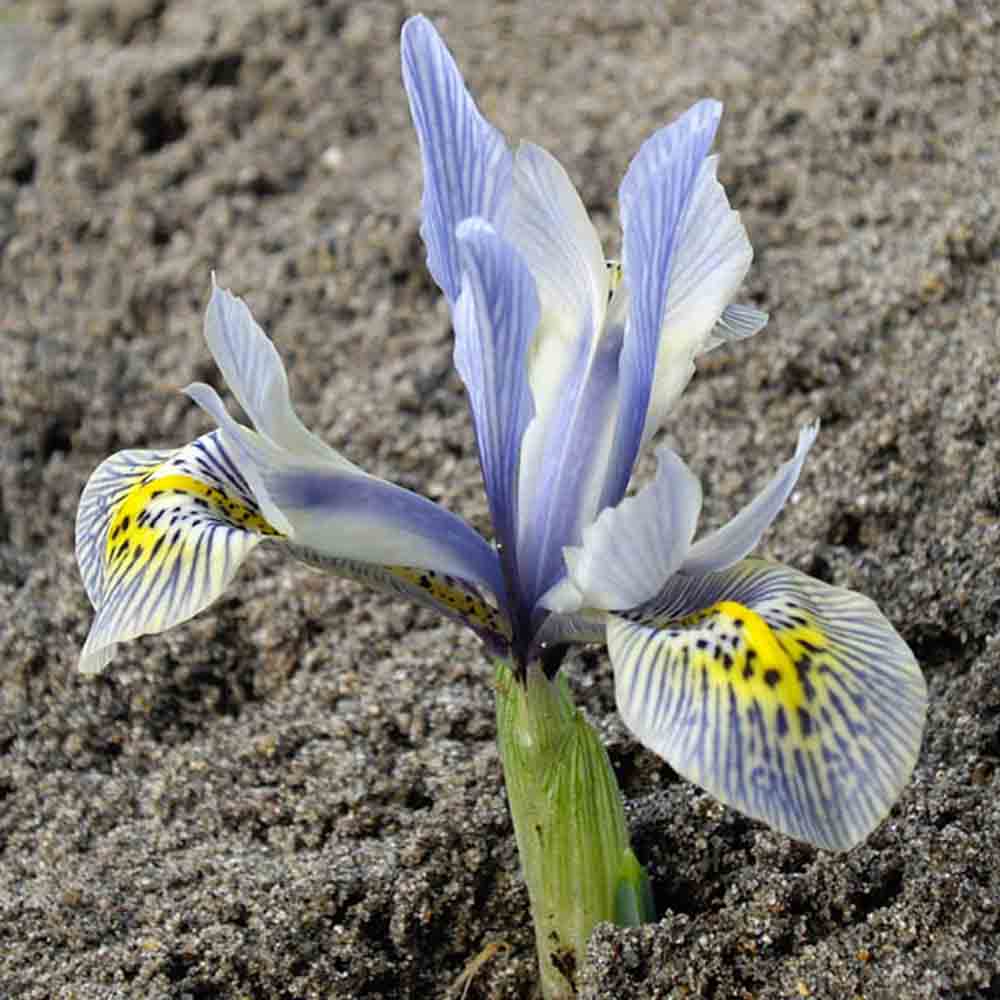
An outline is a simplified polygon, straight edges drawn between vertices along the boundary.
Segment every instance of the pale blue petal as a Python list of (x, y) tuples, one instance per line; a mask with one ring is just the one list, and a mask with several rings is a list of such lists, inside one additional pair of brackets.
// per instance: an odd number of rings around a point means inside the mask
[(447, 48), (429, 21), (420, 15), (407, 20), (402, 30), (402, 58), (403, 78), (421, 150), (424, 171), (423, 220), (421, 231), (426, 247), (429, 271), (452, 304), (461, 292), (461, 275), (456, 242), (456, 227), (468, 217), (481, 217), (502, 231), (509, 205), (512, 155), (501, 134), (478, 111)]
[[(682, 241), (696, 247), (702, 244), (703, 233), (696, 218), (690, 218), (685, 238), (684, 216), (700, 183), (707, 185), (703, 169), (721, 114), (721, 105), (714, 101), (702, 101), (671, 125), (659, 131), (644, 144), (630, 166), (619, 192), (623, 229), (623, 275), (629, 294), (629, 323), (621, 358), (621, 404), (609, 480), (604, 499), (606, 505), (615, 503), (623, 495), (643, 438), (653, 391), (667, 311), (667, 299), (675, 263)], [(693, 370), (687, 332), (681, 331), (683, 342), (675, 345), (679, 353), (674, 370), (662, 372), (685, 385)], [(707, 324), (706, 335), (718, 318), (724, 303)]]
[(543, 606), (562, 613), (572, 613), (581, 609), (624, 610), (640, 605), (658, 593), (666, 580), (676, 572), (688, 554), (698, 521), (702, 499), (701, 486), (696, 477), (676, 454), (664, 446), (657, 450), (658, 466), (655, 478), (634, 496), (625, 498), (615, 507), (605, 509), (583, 533), (583, 546), (566, 548), (567, 580), (542, 598)]
[(635, 210), (638, 197), (653, 179), (660, 180), (666, 174), (672, 174), (678, 170), (679, 157), (683, 157), (683, 150), (694, 140), (693, 157), (687, 168), (692, 177), (711, 144), (721, 118), (723, 107), (719, 101), (704, 98), (695, 104), (676, 121), (659, 129), (644, 142), (632, 160), (619, 187), (620, 214), (623, 228), (628, 224)]
[[(752, 260), (752, 249), (738, 213), (732, 210), (723, 188), (716, 178), (717, 157), (712, 156), (703, 162), (679, 223), (679, 231), (672, 255), (651, 393), (642, 438), (643, 444), (660, 428), (694, 372), (693, 358), (718, 344), (719, 321), (746, 274)], [(647, 199), (645, 192), (639, 198), (639, 210), (654, 211), (656, 184), (654, 180)], [(626, 281), (644, 266), (629, 268), (626, 261)], [(749, 334), (749, 315), (739, 313), (747, 321), (740, 329)], [(638, 325), (640, 318), (633, 312), (633, 319)]]
[(711, 346), (746, 339), (756, 334), (765, 327), (769, 319), (769, 314), (752, 306), (733, 304), (726, 307), (712, 331), (712, 339)]
[(806, 457), (817, 436), (819, 424), (815, 422), (801, 429), (794, 457), (783, 464), (771, 481), (755, 499), (719, 530), (694, 544), (682, 567), (683, 572), (689, 575), (697, 575), (722, 570), (744, 558), (755, 549), (761, 538), (786, 503), (796, 484)]
[(614, 416), (618, 400), (618, 363), (621, 345), (620, 336), (603, 336), (594, 347), (581, 340), (576, 346), (554, 405), (543, 421), (538, 415), (528, 426), (523, 443), (519, 485), (519, 521), (518, 548), (524, 599), (531, 606), (564, 575), (563, 548), (581, 543), (583, 530), (598, 514), (615, 423)]
[[(610, 281), (597, 234), (570, 179), (559, 163), (542, 148), (522, 143), (515, 157), (511, 214), (504, 235), (519, 249), (537, 286), (541, 315), (529, 355), (529, 378), (536, 417), (523, 440), (519, 488), (521, 498), (522, 544), (529, 552), (524, 591), (531, 598), (561, 567), (558, 546), (578, 539), (580, 529), (596, 515), (614, 429), (613, 394), (609, 394), (623, 329), (604, 326)], [(567, 473), (566, 459), (575, 464)]]
[(304, 457), (326, 461), (348, 468), (355, 468), (349, 461), (305, 428), (294, 411), (291, 403), (286, 373), (279, 355), (272, 342), (256, 322), (245, 302), (217, 286), (213, 277), (213, 288), (204, 323), (205, 338), (228, 386), (258, 431), (278, 445)]
[(927, 708), (927, 688), (913, 654), (871, 600), (817, 581), (789, 568), (749, 559), (723, 572), (700, 577), (677, 576), (660, 616), (608, 616), (607, 633), (619, 710), (629, 730), (679, 772), (727, 804), (791, 836), (831, 850), (847, 850), (865, 838), (887, 814), (908, 781), (917, 759)]
[(218, 422), (226, 445), (250, 485), (265, 517), (295, 545), (323, 556), (386, 565), (424, 568), (472, 582), (501, 597), (504, 593), (497, 555), (491, 546), (462, 519), (418, 495), (386, 481), (336, 465), (309, 462), (278, 447), (264, 437), (239, 425), (227, 412), (214, 389), (197, 383), (184, 391)]
[(461, 294), (454, 310), (455, 364), (467, 388), (475, 427), (482, 471), (494, 526), (512, 591), (517, 588), (516, 541), (518, 503), (517, 482), (523, 434), (534, 412), (528, 381), (528, 352), (539, 320), (539, 305), (534, 282), (520, 254), (485, 221), (472, 218), (459, 225), (458, 237), (463, 273)]

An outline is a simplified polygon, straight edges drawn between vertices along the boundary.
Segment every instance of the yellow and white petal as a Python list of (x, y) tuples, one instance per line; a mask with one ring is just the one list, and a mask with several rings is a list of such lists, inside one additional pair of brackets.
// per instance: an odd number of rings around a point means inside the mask
[(380, 565), (325, 555), (314, 550), (290, 544), (289, 552), (301, 561), (378, 590), (403, 596), (471, 629), (488, 645), (498, 649), (506, 649), (512, 637), (512, 628), (506, 612), (486, 600), (479, 588), (469, 582), (447, 574), (417, 567)]
[(250, 551), (264, 538), (278, 534), (262, 515), (246, 481), (223, 446), (217, 430), (174, 452), (125, 451), (108, 458), (90, 478), (81, 496), (76, 525), (76, 551), (86, 589), (97, 613), (80, 657), (79, 669), (86, 674), (99, 673), (110, 661), (116, 644), (146, 634), (159, 633), (194, 616), (221, 595)]
[(861, 595), (822, 583), (785, 566), (749, 559), (723, 572), (692, 578), (680, 574), (661, 596), (659, 607), (639, 620), (609, 615), (606, 636), (614, 669), (618, 710), (633, 733), (679, 772), (727, 804), (791, 836), (831, 850), (847, 850), (863, 840), (883, 820), (906, 784), (917, 761), (927, 708), (926, 684), (913, 654), (872, 601)]

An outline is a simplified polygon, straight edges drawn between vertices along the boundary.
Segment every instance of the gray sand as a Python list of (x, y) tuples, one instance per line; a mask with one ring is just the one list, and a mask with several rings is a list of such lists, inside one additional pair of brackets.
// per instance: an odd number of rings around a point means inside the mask
[[(247, 299), (284, 356), (303, 420), (365, 468), (420, 490), (485, 527), (485, 503), (446, 313), (425, 269), (418, 233), (419, 161), (398, 72), (398, 32), (407, 4), (221, 0), (51, 0), (0, 8), (0, 996), (7, 998), (458, 997), (455, 979), (488, 942), (512, 947), (482, 965), (468, 998), (533, 996), (533, 942), (495, 748), (490, 673), (471, 636), (414, 608), (259, 553), (220, 604), (185, 627), (124, 647), (107, 676), (88, 682), (74, 673), (91, 612), (74, 563), (72, 526), (79, 492), (97, 462), (120, 447), (180, 446), (210, 426), (176, 389), (197, 378), (220, 385), (199, 329), (211, 272)], [(487, 113), (511, 136), (542, 142), (566, 164), (614, 253), (616, 183), (642, 139), (702, 95), (725, 100), (721, 175), (758, 252), (746, 294), (773, 313), (767, 333), (708, 358), (669, 425), (669, 439), (705, 481), (707, 526), (735, 512), (793, 450), (797, 427), (816, 416), (824, 423), (794, 501), (765, 540), (765, 554), (873, 596), (921, 658), (932, 694), (929, 726), (914, 782), (869, 843), (840, 857), (797, 845), (723, 808), (631, 741), (616, 716), (607, 658), (590, 651), (568, 663), (578, 699), (605, 733), (663, 919), (635, 932), (600, 927), (582, 975), (584, 997), (960, 998), (1000, 997), (1000, 586), (1000, 401), (996, 347), (1000, 306), (1000, 31), (989, 3), (635, 4), (502, 4), (471, 0), (435, 17)]]

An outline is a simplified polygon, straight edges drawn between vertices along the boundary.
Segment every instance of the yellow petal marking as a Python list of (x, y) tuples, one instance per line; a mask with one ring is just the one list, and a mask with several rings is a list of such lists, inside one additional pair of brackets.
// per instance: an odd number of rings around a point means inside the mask
[(172, 526), (168, 509), (182, 497), (186, 506), (191, 503), (243, 530), (261, 535), (281, 536), (264, 517), (245, 503), (216, 486), (186, 474), (178, 473), (156, 476), (159, 466), (149, 472), (122, 498), (109, 527), (106, 545), (106, 572), (109, 579), (124, 573), (128, 575), (147, 568), (166, 556), (166, 540)]

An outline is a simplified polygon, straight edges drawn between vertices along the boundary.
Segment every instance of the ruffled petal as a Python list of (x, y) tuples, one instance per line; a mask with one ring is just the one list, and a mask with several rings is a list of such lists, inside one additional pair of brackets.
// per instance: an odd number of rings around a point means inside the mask
[(159, 633), (194, 616), (221, 595), (248, 554), (263, 538), (279, 534), (262, 514), (249, 487), (216, 431), (175, 452), (129, 451), (116, 454), (102, 463), (90, 478), (81, 496), (76, 525), (76, 552), (87, 592), (97, 612), (81, 655), (79, 669), (86, 674), (100, 673), (111, 659), (116, 644), (146, 634)]
[(926, 683), (910, 650), (872, 601), (861, 595), (822, 583), (787, 567), (749, 559), (724, 572), (695, 577), (678, 574), (660, 602), (659, 613), (646, 612), (641, 619), (610, 615), (607, 624), (608, 646), (615, 674), (616, 698), (623, 719), (638, 738), (685, 776), (725, 803), (789, 835), (832, 850), (847, 850), (865, 838), (885, 817), (906, 784), (917, 760), (927, 708)]
[(429, 21), (421, 15), (409, 19), (402, 29), (402, 60), (403, 78), (422, 155), (424, 179), (422, 236), (426, 247), (429, 272), (452, 304), (461, 291), (461, 273), (457, 253), (456, 228), (467, 217), (481, 217), (502, 231), (509, 205), (512, 155), (502, 135), (481, 115), (467, 90), (451, 54)]
[(687, 575), (698, 575), (725, 569), (747, 556), (755, 549), (764, 533), (778, 515), (794, 489), (806, 457), (817, 436), (819, 426), (818, 421), (801, 428), (794, 457), (783, 464), (771, 481), (757, 497), (718, 531), (694, 543), (681, 568)]
[(504, 588), (498, 560), (494, 549), (462, 519), (430, 501), (399, 486), (355, 470), (309, 461), (276, 446), (273, 442), (238, 424), (227, 412), (214, 389), (197, 383), (184, 391), (217, 421), (224, 441), (250, 485), (266, 518), (296, 546), (323, 556), (383, 565), (418, 567), (470, 581), (502, 598)]
[(583, 546), (565, 548), (564, 554), (568, 572), (566, 579), (542, 597), (543, 606), (563, 614), (571, 614), (581, 609), (620, 610), (641, 605), (659, 592), (664, 582), (681, 566), (690, 549), (702, 503), (700, 482), (676, 454), (664, 446), (657, 450), (658, 465), (656, 477), (635, 496), (626, 498), (613, 508), (606, 508), (592, 525), (583, 530)]
[(485, 485), (496, 535), (499, 541), (511, 591), (517, 590), (516, 550), (517, 480), (523, 433), (534, 412), (528, 377), (527, 355), (538, 323), (539, 305), (534, 282), (520, 254), (483, 220), (471, 219), (461, 224), (458, 234), (463, 271), (462, 290), (454, 311), (456, 366), (468, 390)]

